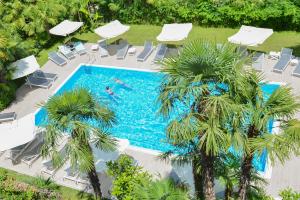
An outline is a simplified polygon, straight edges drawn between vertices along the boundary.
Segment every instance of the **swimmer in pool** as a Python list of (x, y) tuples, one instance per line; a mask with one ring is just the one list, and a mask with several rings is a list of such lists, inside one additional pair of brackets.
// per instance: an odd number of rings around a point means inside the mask
[(127, 88), (132, 89), (129, 85), (126, 84), (121, 80), (117, 78), (114, 78), (115, 83), (119, 84)]
[(114, 93), (109, 86), (106, 86), (106, 91), (105, 89), (106, 93), (107, 93), (112, 96), (115, 95)]

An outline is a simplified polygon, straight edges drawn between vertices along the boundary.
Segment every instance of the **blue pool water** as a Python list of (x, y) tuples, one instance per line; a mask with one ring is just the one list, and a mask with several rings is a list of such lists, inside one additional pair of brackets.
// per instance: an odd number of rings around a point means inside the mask
[[(96, 67), (90, 66), (81, 66), (62, 87), (58, 90), (56, 94), (60, 94), (66, 91), (81, 87), (88, 89), (96, 98), (106, 102), (109, 106), (109, 107), (115, 111), (118, 122), (119, 123), (110, 130), (114, 137), (128, 139), (132, 145), (149, 149), (158, 150), (164, 152), (172, 148), (172, 146), (164, 142), (165, 136), (165, 129), (168, 122), (157, 114), (158, 106), (156, 102), (159, 90), (158, 90), (163, 74), (159, 73), (137, 71), (121, 69)], [(47, 115), (44, 109), (41, 109), (35, 116), (35, 122), (37, 126), (41, 126), (45, 120)], [(264, 171), (266, 160), (266, 152), (264, 155), (256, 159), (255, 164), (257, 170)], [(280, 85), (271, 84), (262, 86), (266, 96), (273, 92)], [(115, 99), (110, 98), (105, 91), (105, 86), (110, 86), (119, 98)], [(113, 78), (117, 78), (122, 80), (131, 87), (131, 89), (125, 88), (115, 83)], [(272, 123), (270, 123), (270, 128), (272, 128)]]

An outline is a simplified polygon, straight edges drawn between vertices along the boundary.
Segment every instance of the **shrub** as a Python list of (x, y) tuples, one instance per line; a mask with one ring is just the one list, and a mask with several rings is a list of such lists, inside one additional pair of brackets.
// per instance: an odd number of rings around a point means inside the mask
[(119, 199), (126, 200), (132, 200), (134, 199), (133, 192), (135, 185), (143, 183), (145, 180), (149, 180), (150, 176), (147, 172), (143, 172), (141, 167), (138, 166), (134, 164), (134, 162), (133, 158), (132, 158), (127, 155), (122, 155), (115, 161), (111, 161), (107, 162), (108, 170), (108, 174), (114, 179), (113, 182), (113, 186), (111, 194)]
[(280, 198), (281, 196), (283, 200), (299, 200), (300, 198), (300, 192), (293, 191), (291, 188), (289, 188), (282, 190), (280, 193)]
[(16, 91), (17, 87), (15, 83), (13, 82), (9, 82), (5, 84), (4, 83), (0, 83), (0, 111), (1, 111), (7, 107), (15, 98)]

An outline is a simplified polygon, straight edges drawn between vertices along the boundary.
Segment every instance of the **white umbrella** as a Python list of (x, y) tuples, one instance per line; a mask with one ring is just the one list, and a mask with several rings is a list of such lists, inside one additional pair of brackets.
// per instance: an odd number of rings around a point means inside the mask
[(111, 22), (94, 30), (94, 32), (100, 36), (101, 37), (107, 39), (113, 38), (121, 35), (128, 31), (130, 28), (130, 26), (125, 25), (121, 24), (118, 20), (115, 20)]
[(80, 28), (82, 25), (83, 27), (83, 22), (78, 22), (66, 20), (64, 20), (64, 21), (57, 25), (48, 31), (51, 33), (51, 34), (61, 36), (66, 36), (74, 32)]
[(0, 131), (1, 135), (0, 146), (0, 151), (4, 151), (24, 144), (29, 142), (34, 139), (35, 135), (35, 123), (34, 119), (35, 119), (33, 114), (29, 114), (29, 115), (14, 121), (12, 123), (8, 123), (0, 124)]
[(40, 66), (37, 61), (34, 55), (32, 55), (25, 58), (19, 60), (13, 63), (12, 63), (11, 67), (15, 68), (15, 70), (12, 79), (17, 79), (28, 75), (31, 74), (37, 70), (40, 69)]
[(172, 24), (164, 24), (164, 25), (161, 32), (157, 37), (157, 40), (163, 42), (176, 42), (181, 41), (187, 38), (189, 33), (192, 29), (192, 23), (185, 23), (177, 24), (179, 23), (176, 23)]
[(243, 25), (237, 33), (232, 36), (228, 38), (228, 41), (235, 44), (247, 46), (257, 46), (261, 44), (269, 37), (273, 34), (273, 30), (271, 29), (264, 28), (260, 28), (249, 26), (247, 26)]

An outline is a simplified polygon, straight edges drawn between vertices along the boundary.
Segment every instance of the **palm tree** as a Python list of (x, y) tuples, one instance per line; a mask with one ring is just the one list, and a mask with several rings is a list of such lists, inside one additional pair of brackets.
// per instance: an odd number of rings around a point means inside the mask
[[(283, 86), (277, 89), (271, 94), (263, 94), (262, 86), (266, 83), (262, 84), (262, 77), (256, 73), (251, 71), (245, 74), (245, 78), (247, 87), (244, 87), (240, 93), (239, 103), (244, 104), (244, 117), (240, 119), (246, 119), (246, 127), (243, 127), (245, 140), (245, 146), (248, 147), (243, 149), (243, 159), (241, 169), (241, 173), (239, 189), (239, 199), (246, 200), (246, 195), (252, 180), (251, 174), (251, 170), (253, 170), (253, 159), (255, 154), (260, 155), (263, 151), (267, 150), (269, 158), (273, 161), (277, 159), (282, 162), (290, 158), (291, 153), (299, 152), (300, 136), (299, 138), (300, 126), (300, 122), (292, 118), (299, 108), (299, 104), (296, 98), (293, 96), (291, 88)], [(269, 122), (275, 120), (281, 123), (272, 128), (277, 128), (281, 130), (279, 134), (270, 134), (268, 126)]]
[[(44, 106), (48, 115), (45, 137), (45, 143), (42, 149), (42, 156), (51, 156), (54, 167), (59, 167), (69, 159), (72, 167), (82, 172), (86, 172), (93, 187), (96, 199), (100, 199), (102, 196), (99, 179), (97, 174), (92, 150), (91, 143), (101, 150), (107, 151), (114, 150), (116, 141), (108, 135), (107, 129), (113, 125), (116, 121), (114, 113), (103, 105), (99, 104), (87, 90), (83, 89), (77, 89), (77, 90), (65, 92), (61, 95), (57, 95), (50, 98)], [(70, 137), (65, 147), (65, 155), (60, 155), (58, 152), (58, 144), (64, 133), (68, 133)]]
[(228, 44), (218, 47), (215, 43), (200, 41), (195, 41), (185, 46), (178, 56), (174, 58), (166, 59), (163, 63), (163, 67), (162, 72), (167, 74), (161, 84), (159, 99), (161, 105), (160, 112), (166, 117), (179, 112), (175, 119), (173, 117), (167, 129), (167, 141), (177, 147), (183, 146), (188, 147), (191, 143), (196, 149), (196, 154), (192, 155), (194, 161), (193, 168), (201, 165), (200, 170), (196, 168), (192, 170), (198, 174), (196, 181), (202, 181), (202, 184), (195, 185), (198, 195), (201, 193), (198, 187), (202, 185), (205, 199), (211, 200), (215, 199), (214, 186), (214, 170), (213, 168), (216, 157), (220, 152), (227, 151), (230, 145), (230, 131), (227, 124), (232, 112), (237, 112), (238, 108), (231, 99), (231, 95), (235, 90), (234, 85), (239, 79), (244, 60), (240, 59), (240, 54), (236, 53), (235, 48)]
[(188, 193), (185, 189), (177, 187), (173, 181), (172, 180), (164, 179), (166, 180), (152, 181), (145, 182), (142, 184), (137, 184), (133, 190), (133, 194), (136, 199), (143, 200), (188, 200), (190, 199)]

